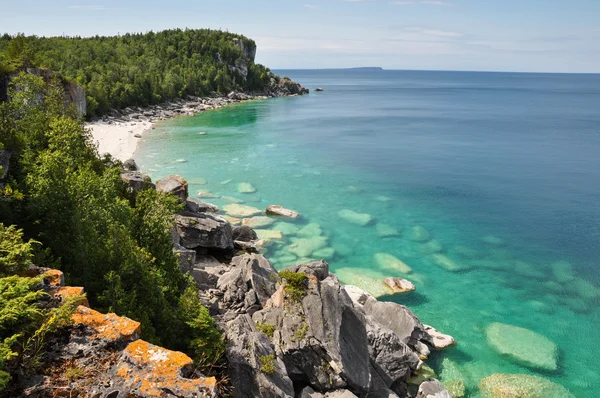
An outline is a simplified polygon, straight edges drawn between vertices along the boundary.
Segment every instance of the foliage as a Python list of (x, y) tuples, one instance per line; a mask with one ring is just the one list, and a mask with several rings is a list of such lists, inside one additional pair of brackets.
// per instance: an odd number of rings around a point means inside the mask
[[(130, 317), (142, 322), (142, 337), (150, 342), (186, 352), (195, 357), (198, 363), (209, 364), (219, 360), (224, 350), (220, 333), (189, 282), (181, 275), (178, 262), (172, 251), (170, 229), (175, 221), (171, 215), (182, 208), (175, 198), (148, 189), (135, 194), (127, 192), (126, 185), (122, 180), (120, 163), (108, 157), (100, 160), (90, 141), (89, 133), (72, 110), (65, 110), (61, 92), (54, 83), (46, 84), (38, 77), (23, 74), (13, 80), (21, 88), (10, 102), (0, 103), (0, 143), (13, 153), (10, 170), (11, 184), (23, 194), (22, 201), (8, 201), (0, 198), (0, 223), (16, 223), (17, 227), (0, 228), (0, 236), (12, 237), (1, 245), (11, 248), (10, 256), (0, 251), (0, 264), (7, 264), (11, 270), (29, 262), (34, 254), (37, 264), (61, 268), (70, 284), (84, 286), (92, 307)], [(0, 315), (0, 337), (20, 333), (19, 342), (23, 344), (20, 360), (29, 367), (37, 367), (46, 337), (67, 320), (66, 313), (55, 311), (45, 314), (34, 304), (41, 294), (29, 285), (19, 291), (18, 307), (12, 312), (22, 317), (14, 320), (9, 334), (2, 333), (2, 323), (11, 320)], [(43, 244), (44, 250), (31, 252), (33, 241), (21, 243), (22, 236), (33, 237)], [(10, 362), (10, 351), (12, 342), (6, 342), (4, 360)]]
[(221, 335), (216, 328), (214, 319), (210, 315), (207, 308), (202, 305), (198, 297), (198, 289), (190, 284), (181, 296), (179, 303), (179, 318), (183, 320), (188, 330), (189, 347), (193, 350), (193, 354), (195, 361), (206, 365), (218, 363), (225, 351), (225, 346)]
[(306, 296), (307, 292), (307, 287), (308, 279), (305, 273), (286, 271), (279, 271), (280, 278), (285, 281), (285, 291), (288, 295), (293, 301), (300, 301)]
[(37, 242), (33, 240), (26, 242), (22, 241), (23, 234), (23, 230), (17, 228), (13, 225), (6, 227), (0, 222), (0, 276), (16, 274), (22, 271), (31, 263), (33, 246)]
[(275, 364), (275, 355), (273, 354), (268, 354), (270, 355), (261, 356), (259, 357), (260, 367), (260, 371), (264, 373), (269, 375), (274, 373), (276, 371)]
[[(232, 90), (261, 91), (269, 84), (272, 74), (268, 69), (245, 57), (241, 49), (256, 46), (253, 41), (240, 35), (214, 30), (177, 29), (143, 34), (127, 34), (122, 36), (81, 38), (77, 37), (53, 37), (49, 38), (21, 35), (0, 37), (0, 73), (28, 66), (48, 68), (81, 85), (86, 89), (89, 115), (104, 114), (111, 108), (122, 108), (133, 105), (144, 106), (187, 95), (208, 95), (214, 92), (223, 94)], [(245, 79), (233, 65), (248, 64), (248, 74)]]
[(271, 339), (272, 339), (274, 334), (275, 328), (275, 326), (270, 324), (256, 323), (256, 328), (266, 335)]

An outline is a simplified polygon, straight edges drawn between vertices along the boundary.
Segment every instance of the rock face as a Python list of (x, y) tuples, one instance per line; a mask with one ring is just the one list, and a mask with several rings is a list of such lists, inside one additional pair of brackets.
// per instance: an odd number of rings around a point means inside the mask
[(308, 94), (309, 90), (287, 77), (277, 78), (273, 76), (270, 81), (269, 94), (276, 97), (281, 96), (295, 95), (299, 95)]
[(556, 345), (551, 341), (545, 337), (530, 330), (510, 325), (498, 323), (492, 323), (486, 330), (487, 341), (490, 346), (500, 354), (508, 357), (519, 364), (533, 368), (551, 371), (557, 370), (558, 366), (558, 350)]
[[(9, 76), (4, 79), (0, 78), (0, 101), (11, 100), (8, 97), (8, 88), (11, 83), (19, 73), (23, 72), (37, 76), (42, 78), (46, 83), (50, 82), (53, 78), (58, 77), (62, 82), (64, 93), (64, 100), (65, 106), (69, 106), (73, 104), (79, 116), (84, 116), (87, 111), (87, 103), (85, 90), (80, 86), (73, 82), (64, 80), (61, 76), (48, 69), (38, 68), (25, 68), (9, 75)], [(19, 91), (19, 86), (15, 88)]]
[(159, 180), (156, 183), (156, 189), (161, 192), (173, 194), (175, 197), (179, 198), (182, 203), (185, 203), (188, 197), (188, 183), (181, 177), (177, 175), (172, 175)]
[(201, 213), (193, 215), (177, 215), (175, 225), (177, 233), (181, 239), (181, 245), (188, 249), (195, 249), (200, 248), (229, 250), (233, 249), (233, 237), (231, 225), (222, 218), (217, 216), (206, 213)]
[(480, 380), (480, 392), (484, 398), (574, 398), (573, 394), (563, 387), (540, 377), (522, 374), (495, 374)]
[(127, 184), (129, 192), (138, 192), (144, 189), (149, 188), (154, 188), (154, 185), (149, 177), (139, 172), (128, 171), (121, 173), (121, 179)]
[(205, 212), (217, 213), (219, 210), (218, 206), (210, 203), (203, 202), (197, 199), (193, 198), (188, 198), (186, 202), (185, 209), (186, 211), (194, 213), (207, 213)]

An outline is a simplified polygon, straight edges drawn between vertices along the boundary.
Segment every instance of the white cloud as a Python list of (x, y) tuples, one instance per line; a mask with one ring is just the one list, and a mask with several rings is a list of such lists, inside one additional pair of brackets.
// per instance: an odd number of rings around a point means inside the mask
[(413, 5), (427, 5), (444, 6), (448, 6), (453, 4), (445, 1), (433, 0), (420, 0), (418, 1), (393, 1), (389, 4), (402, 6)]
[(443, 38), (456, 38), (463, 37), (464, 34), (456, 32), (439, 30), (437, 29), (432, 29), (420, 27), (408, 27), (404, 29), (409, 32), (413, 32), (428, 36), (431, 36)]

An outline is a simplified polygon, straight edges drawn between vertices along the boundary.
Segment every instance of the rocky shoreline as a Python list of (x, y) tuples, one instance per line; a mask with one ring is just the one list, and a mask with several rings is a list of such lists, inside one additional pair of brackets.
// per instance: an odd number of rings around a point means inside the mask
[[(201, 298), (227, 339), (228, 374), (235, 397), (345, 397), (428, 397), (451, 398), (450, 394), (432, 375), (431, 371), (424, 363), (432, 350), (444, 349), (455, 344), (455, 340), (422, 323), (407, 307), (391, 302), (381, 302), (367, 292), (356, 287), (341, 284), (324, 260), (292, 266), (278, 272), (260, 252), (265, 242), (260, 240), (252, 228), (246, 225), (234, 227), (224, 218), (217, 214), (218, 207), (188, 197), (187, 181), (178, 176), (170, 176), (156, 182), (156, 189), (177, 196), (185, 205), (184, 211), (176, 216), (173, 237), (174, 251), (179, 259), (181, 271), (192, 275), (201, 291)], [(121, 175), (132, 191), (147, 188), (150, 181), (129, 162), (128, 169)], [(264, 213), (272, 215), (275, 208), (280, 218), (290, 218), (298, 215), (280, 206), (269, 206)]]

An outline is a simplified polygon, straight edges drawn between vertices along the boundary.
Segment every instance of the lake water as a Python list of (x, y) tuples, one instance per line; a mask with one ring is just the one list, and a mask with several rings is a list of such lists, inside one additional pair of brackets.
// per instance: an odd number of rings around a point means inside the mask
[[(155, 179), (177, 173), (189, 180), (191, 193), (208, 192), (217, 198), (205, 199), (222, 207), (235, 202), (262, 209), (274, 203), (299, 211), (303, 219), (291, 225), (277, 222), (259, 229), (284, 231), (283, 237), (266, 247), (266, 254), (278, 269), (311, 258), (326, 258), (341, 280), (380, 295), (387, 293), (380, 280), (390, 275), (410, 279), (418, 289), (406, 295), (383, 297), (407, 305), (426, 323), (457, 338), (458, 345), (428, 360), (444, 381), (460, 378), (466, 383), (468, 396), (477, 396), (478, 380), (495, 372), (539, 375), (566, 387), (577, 397), (600, 396), (600, 87), (600, 75), (385, 71), (280, 71), (311, 89), (321, 87), (325, 90), (305, 96), (256, 101), (163, 122), (143, 138), (135, 157), (139, 165)], [(527, 328), (551, 339), (559, 348), (558, 370), (543, 370), (498, 353), (489, 343), (485, 331), (494, 321)], [(384, 252), (404, 261), (413, 271), (385, 262)], [(239, 183), (250, 183), (257, 192), (241, 194)], [(371, 215), (371, 222), (367, 216), (356, 216), (346, 210)]]

